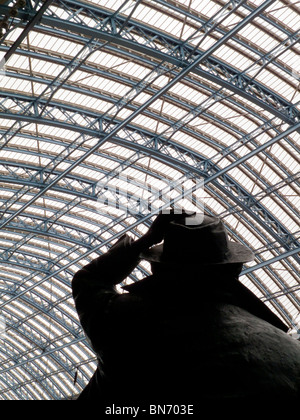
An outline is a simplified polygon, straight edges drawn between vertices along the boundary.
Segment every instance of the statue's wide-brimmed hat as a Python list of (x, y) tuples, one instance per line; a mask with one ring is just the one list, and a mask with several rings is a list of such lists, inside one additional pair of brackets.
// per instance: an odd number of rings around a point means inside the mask
[(248, 262), (254, 260), (254, 255), (249, 248), (240, 243), (230, 241), (225, 227), (221, 220), (213, 216), (198, 214), (170, 223), (164, 237), (164, 242), (140, 254), (140, 258), (152, 262), (176, 265), (213, 265)]

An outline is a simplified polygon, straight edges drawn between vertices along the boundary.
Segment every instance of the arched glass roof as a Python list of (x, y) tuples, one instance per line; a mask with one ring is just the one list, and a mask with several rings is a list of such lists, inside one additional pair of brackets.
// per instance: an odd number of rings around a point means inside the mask
[[(127, 212), (128, 191), (142, 199), (150, 191), (160, 191), (175, 183), (190, 182), (189, 187), (203, 180), (202, 200), (206, 211), (222, 218), (230, 233), (231, 239), (243, 242), (255, 252), (255, 261), (245, 265), (241, 280), (285, 322), (296, 337), (300, 327), (299, 244), (299, 206), (300, 73), (299, 46), (300, 32), (299, 0), (230, 0), (92, 0), (88, 1), (66, 0), (0, 0), (1, 59), (0, 92), (0, 398), (4, 400), (69, 399), (78, 394), (92, 375), (96, 365), (94, 355), (85, 339), (74, 308), (70, 285), (73, 274), (92, 259), (104, 252), (125, 231), (136, 238), (145, 232), (155, 210), (161, 203), (158, 196), (150, 211)], [(135, 281), (147, 274), (149, 267), (141, 264), (128, 281)], [(196, 193), (194, 189), (185, 199), (185, 206), (194, 206)], [(117, 187), (111, 200), (103, 199), (108, 185)], [(175, 194), (173, 203), (180, 202)]]

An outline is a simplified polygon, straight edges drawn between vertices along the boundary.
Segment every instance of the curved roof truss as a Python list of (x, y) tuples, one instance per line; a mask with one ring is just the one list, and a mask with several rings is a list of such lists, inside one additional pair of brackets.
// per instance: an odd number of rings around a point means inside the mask
[[(241, 280), (263, 300), (296, 334), (299, 328), (299, 143), (300, 133), (299, 56), (300, 22), (297, 4), (271, 0), (247, 2), (243, 0), (220, 1), (108, 0), (73, 1), (57, 0), (16, 2), (2, 0), (0, 4), (0, 55), (6, 71), (0, 78), (0, 322), (5, 326), (5, 332), (0, 329), (0, 399), (66, 399), (76, 395), (86, 384), (95, 367), (95, 357), (81, 330), (71, 296), (70, 282), (75, 272), (94, 257), (106, 251), (124, 231), (137, 237), (143, 234), (152, 220), (153, 212), (128, 213), (126, 184), (121, 183), (114, 197), (120, 206), (103, 207), (103, 182), (113, 182), (119, 176), (125, 177), (136, 194), (144, 194), (149, 186), (159, 192), (174, 180), (203, 181), (205, 210), (223, 219), (233, 240), (242, 241), (255, 252), (255, 262), (245, 266)], [(137, 281), (149, 272), (148, 264), (142, 263), (126, 281)], [(193, 205), (195, 194), (192, 188), (187, 205)], [(172, 203), (180, 202), (177, 196)]]

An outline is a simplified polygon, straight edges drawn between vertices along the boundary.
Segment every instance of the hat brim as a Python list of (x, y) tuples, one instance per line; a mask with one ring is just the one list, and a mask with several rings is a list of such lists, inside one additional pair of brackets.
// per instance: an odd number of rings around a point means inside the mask
[(197, 256), (197, 258), (189, 260), (183, 260), (181, 261), (177, 258), (173, 260), (171, 259), (163, 259), (163, 244), (155, 246), (144, 252), (139, 255), (140, 259), (143, 259), (152, 262), (164, 264), (179, 265), (181, 266), (186, 265), (196, 265), (194, 266), (203, 265), (217, 265), (235, 263), (242, 263), (249, 262), (254, 260), (254, 255), (250, 249), (243, 245), (239, 243), (233, 242), (229, 242), (228, 247), (228, 251), (226, 255), (222, 261), (213, 261), (201, 260), (201, 255)]

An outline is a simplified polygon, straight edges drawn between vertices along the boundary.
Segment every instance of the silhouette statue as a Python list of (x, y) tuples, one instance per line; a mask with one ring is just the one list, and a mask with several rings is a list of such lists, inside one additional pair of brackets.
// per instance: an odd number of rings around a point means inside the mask
[[(75, 275), (73, 281), (73, 296), (82, 326), (98, 358), (98, 367), (93, 377), (77, 400), (96, 401), (105, 405), (111, 403), (120, 404), (155, 403), (170, 404), (211, 402), (276, 401), (298, 401), (300, 380), (300, 343), (287, 334), (288, 328), (272, 311), (238, 280), (243, 264), (254, 259), (252, 252), (242, 244), (230, 241), (223, 223), (215, 217), (204, 215), (203, 221), (198, 214), (159, 214), (147, 233), (136, 241), (126, 235), (122, 236), (108, 252), (93, 261)], [(153, 275), (122, 288), (128, 293), (118, 293), (114, 286), (124, 281), (142, 259), (150, 261)]]

